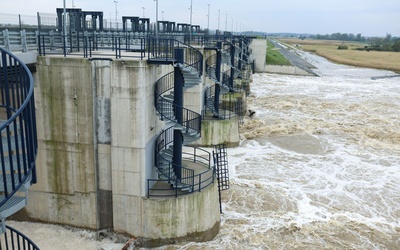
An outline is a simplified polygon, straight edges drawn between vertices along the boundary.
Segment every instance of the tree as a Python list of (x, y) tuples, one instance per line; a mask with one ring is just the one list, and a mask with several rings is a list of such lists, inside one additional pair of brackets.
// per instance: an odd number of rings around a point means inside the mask
[(400, 52), (400, 39), (398, 39), (392, 46), (393, 50), (397, 52)]
[(389, 33), (387, 33), (385, 38), (385, 42), (390, 42), (392, 37), (393, 36)]

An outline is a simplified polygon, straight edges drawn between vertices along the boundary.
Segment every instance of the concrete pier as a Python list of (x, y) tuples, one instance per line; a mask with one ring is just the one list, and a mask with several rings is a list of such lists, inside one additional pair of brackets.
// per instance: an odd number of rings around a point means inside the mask
[[(30, 203), (21, 214), (33, 220), (93, 229), (110, 229), (142, 239), (143, 244), (155, 245), (178, 239), (193, 240), (211, 240), (218, 232), (220, 218), (218, 196), (216, 183), (200, 192), (172, 199), (148, 199), (146, 195), (148, 178), (157, 178), (154, 166), (154, 149), (155, 138), (165, 125), (156, 114), (154, 103), (154, 82), (174, 68), (168, 65), (149, 65), (143, 60), (87, 59), (68, 57), (47, 56), (38, 58), (35, 90), (38, 126), (39, 152), (37, 163), (40, 181), (30, 193)], [(190, 105), (199, 105), (199, 100)]]

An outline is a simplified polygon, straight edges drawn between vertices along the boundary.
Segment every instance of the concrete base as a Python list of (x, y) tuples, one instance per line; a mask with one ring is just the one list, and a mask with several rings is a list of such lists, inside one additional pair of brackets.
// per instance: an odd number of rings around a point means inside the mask
[[(218, 234), (220, 222), (220, 216), (218, 194), (218, 185), (216, 181), (215, 183), (200, 192), (172, 199), (151, 199), (143, 198), (141, 201), (141, 230), (133, 235), (138, 237), (135, 245), (142, 247), (155, 247), (163, 245), (185, 241), (192, 241), (199, 242), (212, 240)], [(115, 228), (116, 232), (120, 230)]]
[(314, 75), (298, 67), (294, 66), (276, 65), (266, 65), (265, 70), (264, 72), (269, 73), (285, 74), (292, 75), (297, 75), (312, 76)]
[(239, 129), (238, 118), (237, 117), (227, 120), (217, 120), (219, 119), (211, 120), (206, 120), (202, 122), (201, 138), (195, 142), (196, 146), (200, 146), (209, 147), (214, 145), (223, 144), (229, 147), (234, 147), (239, 145)]

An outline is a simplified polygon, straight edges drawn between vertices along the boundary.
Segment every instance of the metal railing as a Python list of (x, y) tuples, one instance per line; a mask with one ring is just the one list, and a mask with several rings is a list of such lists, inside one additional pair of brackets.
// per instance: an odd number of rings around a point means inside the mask
[[(158, 80), (155, 85), (155, 106), (157, 111), (160, 115), (162, 120), (166, 119), (176, 123), (175, 116), (176, 118), (175, 111), (179, 109), (181, 106), (177, 105), (171, 100), (164, 97), (164, 94), (170, 91), (174, 88), (174, 72), (170, 72)], [(182, 106), (183, 113), (183, 120), (182, 125), (184, 132), (192, 131), (196, 131), (197, 133), (201, 133), (201, 115)]]
[(0, 187), (3, 194), (0, 199), (0, 207), (4, 205), (24, 184), (36, 183), (36, 172), (35, 163), (38, 147), (36, 129), (35, 104), (33, 90), (33, 81), (32, 76), (27, 67), (17, 58), (12, 54), (1, 48), (0, 49), (0, 55), (1, 59), (0, 64), (0, 114), (2, 121), (0, 128), (2, 143), (0, 146), (0, 160), (1, 164), (0, 175)]
[[(244, 115), (242, 111), (242, 103), (240, 99), (239, 98), (235, 98), (235, 100), (232, 100), (232, 96), (228, 94), (228, 100), (226, 100), (226, 97), (220, 100), (219, 106), (218, 119), (222, 120), (227, 119), (232, 119), (239, 116), (239, 117)], [(215, 86), (215, 85), (208, 87), (205, 92), (205, 101), (206, 105), (204, 109), (202, 111), (202, 119), (205, 120), (215, 120), (215, 117), (206, 114), (209, 113), (207, 112), (213, 113), (215, 112), (214, 108)]]
[(15, 30), (5, 29), (0, 31), (0, 47), (2, 47), (9, 51), (25, 52), (32, 51), (36, 51), (38, 46), (38, 33), (37, 31)]
[(9, 226), (6, 226), (7, 230), (4, 234), (0, 236), (0, 249), (13, 250), (13, 249), (34, 250), (39, 250), (39, 247), (26, 236), (17, 230)]
[(115, 58), (121, 58), (123, 52), (125, 53), (123, 57), (130, 57), (143, 59), (146, 54), (147, 42), (147, 38), (134, 33), (126, 32), (123, 33), (119, 32), (74, 32), (64, 37), (61, 32), (50, 31), (45, 33), (41, 32), (38, 36), (38, 46), (39, 54), (43, 56), (50, 54), (62, 54), (65, 56), (69, 54), (79, 54), (86, 58), (94, 56), (99, 54), (103, 56), (115, 56)]
[(153, 37), (149, 37), (148, 41), (147, 54), (149, 60), (156, 60), (168, 62), (171, 61), (176, 61), (175, 50), (181, 48), (185, 49), (184, 59), (182, 63), (186, 66), (196, 70), (201, 77), (203, 69), (203, 55), (199, 50), (180, 41), (175, 38)]
[[(215, 169), (212, 163), (213, 159), (211, 153), (203, 149), (193, 147), (191, 152), (187, 151), (182, 154), (183, 160), (204, 166), (205, 170), (195, 174), (195, 170), (181, 166), (173, 166), (172, 162), (162, 156), (162, 152), (169, 149), (173, 142), (173, 134), (174, 128), (170, 127), (160, 133), (156, 140), (155, 161), (156, 168), (168, 162), (168, 168), (172, 169), (174, 167), (181, 170), (181, 176), (180, 180), (171, 177), (170, 172), (164, 176), (171, 185), (169, 186), (164, 186), (160, 187), (156, 185), (161, 179), (147, 179), (147, 186), (148, 187), (147, 194), (148, 197), (176, 197), (189, 194), (195, 192), (199, 192), (213, 183), (215, 179)], [(192, 192), (183, 192), (181, 186), (182, 184)]]

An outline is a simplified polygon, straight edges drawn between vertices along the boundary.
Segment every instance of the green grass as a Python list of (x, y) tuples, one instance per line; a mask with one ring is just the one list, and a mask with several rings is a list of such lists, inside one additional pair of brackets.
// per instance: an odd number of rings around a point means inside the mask
[(267, 46), (268, 44), (266, 59), (266, 64), (273, 65), (291, 65), (289, 61), (281, 54), (269, 40), (267, 40)]

